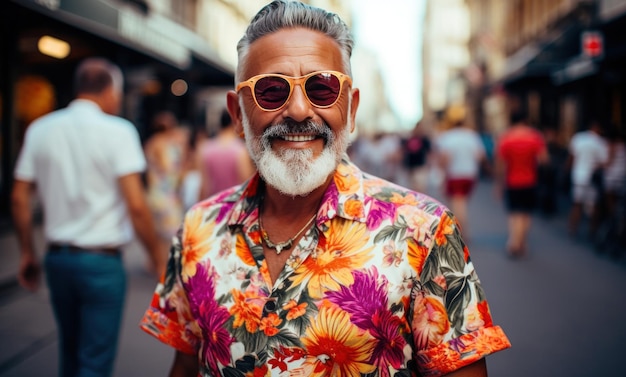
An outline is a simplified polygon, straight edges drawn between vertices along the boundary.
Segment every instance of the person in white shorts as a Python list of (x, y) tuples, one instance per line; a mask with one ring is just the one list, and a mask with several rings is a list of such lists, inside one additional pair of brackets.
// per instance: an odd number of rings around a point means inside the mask
[(608, 161), (608, 145), (601, 135), (602, 128), (600, 122), (593, 120), (589, 125), (587, 130), (576, 133), (571, 140), (569, 146), (571, 173), (572, 195), (572, 205), (569, 216), (569, 231), (572, 236), (576, 235), (578, 231), (578, 227), (584, 213), (588, 215), (590, 219), (589, 228), (590, 235), (593, 235), (598, 222), (597, 215), (597, 204), (599, 191), (597, 185), (594, 185), (594, 173), (597, 175)]

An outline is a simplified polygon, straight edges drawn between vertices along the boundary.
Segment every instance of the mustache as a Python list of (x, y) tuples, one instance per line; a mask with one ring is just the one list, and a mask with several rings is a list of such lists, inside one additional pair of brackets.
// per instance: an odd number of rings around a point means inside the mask
[(310, 120), (303, 122), (299, 122), (288, 120), (269, 127), (265, 130), (262, 136), (263, 139), (268, 140), (272, 138), (282, 137), (293, 133), (314, 134), (323, 137), (328, 142), (334, 140), (334, 135), (329, 126), (325, 123), (320, 123)]

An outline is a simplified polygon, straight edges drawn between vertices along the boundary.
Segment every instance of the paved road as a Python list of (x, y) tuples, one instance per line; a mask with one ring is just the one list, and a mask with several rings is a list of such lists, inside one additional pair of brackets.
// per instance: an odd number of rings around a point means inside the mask
[[(510, 260), (505, 256), (506, 220), (501, 204), (493, 199), (489, 183), (480, 183), (470, 204), (470, 250), (490, 303), (495, 322), (503, 327), (513, 344), (513, 348), (488, 357), (489, 376), (520, 377), (536, 376), (601, 377), (626, 376), (623, 341), (626, 336), (626, 265), (594, 254), (586, 242), (567, 238), (562, 214), (553, 221), (535, 217), (530, 241), (531, 257), (525, 260)], [(55, 376), (57, 367), (56, 332), (45, 289), (34, 295), (5, 285), (0, 295), (0, 377)], [(138, 329), (137, 324), (149, 301), (155, 283), (143, 271), (143, 257), (136, 244), (127, 249), (126, 262), (129, 272), (129, 293), (115, 377), (166, 376), (173, 356), (172, 351)], [(4, 241), (0, 261), (3, 266), (15, 264), (8, 256), (15, 254), (14, 241)]]
[[(48, 293), (45, 287), (36, 294), (27, 293), (18, 288), (4, 294), (0, 299), (0, 377), (44, 377), (57, 375), (57, 341), (55, 325), (48, 299)], [(141, 250), (137, 245), (133, 244), (126, 251), (125, 260), (128, 271), (128, 293), (121, 336), (121, 342), (114, 376), (121, 377), (166, 376), (173, 358), (173, 351), (139, 329), (138, 323), (151, 298), (151, 294), (155, 287), (156, 281), (143, 270), (145, 260)]]
[(564, 213), (549, 221), (538, 216), (533, 219), (530, 241), (531, 255), (527, 260), (512, 260), (505, 257), (506, 221), (502, 205), (493, 199), (491, 187), (483, 182), (471, 203), (470, 213), (472, 222), (470, 250), (488, 297), (495, 322), (502, 326), (512, 342), (512, 348), (489, 357), (488, 364), (491, 376), (521, 377), (526, 376), (608, 377), (626, 376), (626, 366), (623, 361), (624, 353), (623, 340), (626, 335), (626, 322), (623, 317), (626, 306), (626, 265), (595, 254), (585, 240), (572, 240), (567, 236)]

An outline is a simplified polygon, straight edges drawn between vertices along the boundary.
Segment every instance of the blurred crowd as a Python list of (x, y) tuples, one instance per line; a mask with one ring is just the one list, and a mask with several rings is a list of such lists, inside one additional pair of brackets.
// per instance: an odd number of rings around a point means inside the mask
[[(210, 124), (205, 128), (199, 128), (192, 131), (189, 127), (181, 125), (175, 114), (170, 111), (160, 111), (153, 116), (151, 134), (144, 143), (144, 148), (147, 164), (145, 179), (148, 203), (152, 212), (164, 255), (168, 253), (172, 238), (181, 225), (184, 214), (194, 204), (218, 192), (243, 182), (253, 174), (255, 169), (246, 149), (244, 141), (235, 131), (228, 111), (224, 108), (221, 113), (218, 128)], [(208, 130), (216, 128), (217, 132), (212, 135)]]
[[(463, 107), (451, 106), (437, 122), (421, 120), (409, 132), (385, 132), (359, 135), (352, 143), (349, 152), (351, 159), (365, 171), (393, 182), (433, 196), (448, 205), (456, 215), (466, 238), (470, 239), (471, 222), (480, 214), (467, 214), (467, 203), (478, 180), (493, 182), (495, 200), (503, 200), (506, 209), (510, 214), (510, 232), (507, 251), (514, 256), (525, 255), (525, 240), (530, 227), (530, 215), (536, 214), (549, 218), (560, 216), (566, 220), (570, 236), (591, 242), (598, 252), (609, 252), (617, 257), (626, 247), (624, 240), (626, 178), (626, 132), (617, 125), (607, 125), (593, 119), (588, 122), (588, 126), (573, 135), (570, 140), (563, 140), (556, 129), (531, 124), (524, 113), (515, 110), (510, 116), (508, 129), (498, 134), (475, 130), (467, 124)], [(515, 213), (524, 213), (523, 219), (516, 218)]]
[[(626, 139), (624, 130), (616, 126), (607, 126), (596, 120), (590, 121), (588, 128), (577, 133), (565, 143), (554, 129), (531, 125), (526, 118), (512, 115), (509, 129), (497, 135), (474, 129), (467, 124), (464, 107), (452, 106), (435, 122), (420, 119), (410, 131), (396, 132), (360, 133), (352, 142), (348, 151), (351, 159), (366, 172), (417, 191), (426, 193), (448, 205), (457, 218), (466, 238), (471, 239), (471, 223), (479, 214), (467, 214), (468, 202), (478, 180), (494, 182), (494, 200), (503, 200), (508, 212), (526, 214), (522, 220), (511, 215), (510, 235), (506, 248), (510, 254), (525, 254), (525, 240), (530, 227), (530, 214), (539, 214), (548, 218), (560, 215), (567, 217), (568, 229), (572, 237), (583, 237), (593, 242), (598, 250), (616, 247), (610, 240), (624, 237), (626, 177)], [(249, 178), (255, 170), (242, 137), (234, 132), (228, 112), (224, 108), (215, 123), (196, 128), (182, 125), (172, 111), (160, 111), (152, 115), (150, 132), (143, 144), (147, 165), (144, 180), (148, 200), (164, 255), (169, 249), (172, 237), (179, 228), (185, 211), (200, 200)], [(514, 139), (510, 144), (503, 141), (519, 122), (535, 132), (535, 151), (528, 140)], [(530, 192), (510, 192), (511, 174), (532, 176), (521, 188)], [(507, 150), (512, 142), (517, 160), (508, 160), (508, 174), (505, 164)], [(611, 253), (621, 253), (624, 244), (619, 249)]]

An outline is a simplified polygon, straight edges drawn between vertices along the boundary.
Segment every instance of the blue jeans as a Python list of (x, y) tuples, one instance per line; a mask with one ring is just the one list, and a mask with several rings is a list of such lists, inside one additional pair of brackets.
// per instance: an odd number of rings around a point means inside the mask
[(126, 292), (126, 277), (121, 256), (103, 254), (87, 251), (79, 252), (62, 249), (48, 250), (45, 259), (45, 265), (47, 281), (50, 292), (50, 299), (58, 327), (60, 348), (59, 353), (59, 377), (109, 377), (112, 373), (115, 359)]

